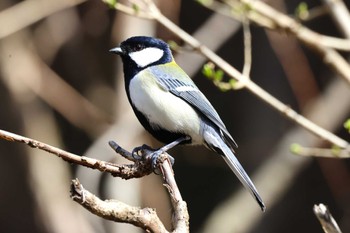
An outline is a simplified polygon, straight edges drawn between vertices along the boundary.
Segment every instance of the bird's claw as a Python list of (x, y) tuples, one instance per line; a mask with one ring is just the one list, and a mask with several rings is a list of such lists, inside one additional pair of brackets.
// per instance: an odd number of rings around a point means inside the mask
[[(155, 174), (159, 175), (161, 174), (158, 166), (160, 157), (164, 152), (165, 151), (159, 150), (155, 151), (149, 156), (151, 156), (151, 160), (152, 168)], [(167, 160), (168, 158), (172, 166), (174, 165), (175, 159), (171, 156), (168, 153), (167, 156)]]
[(131, 156), (132, 154), (132, 157), (136, 160), (141, 160), (142, 158), (142, 154), (146, 151), (153, 150), (152, 148), (145, 144), (144, 144), (141, 146), (135, 147), (132, 151)]
[[(143, 158), (150, 159), (151, 161), (151, 165), (154, 172), (154, 173), (158, 175), (161, 174), (158, 166), (160, 157), (164, 152), (162, 149), (155, 150), (148, 146), (149, 145), (144, 144), (144, 145), (136, 147), (133, 149), (131, 154), (134, 159), (137, 160), (142, 160)], [(175, 159), (171, 156), (168, 154), (167, 156), (172, 166), (174, 163)]]

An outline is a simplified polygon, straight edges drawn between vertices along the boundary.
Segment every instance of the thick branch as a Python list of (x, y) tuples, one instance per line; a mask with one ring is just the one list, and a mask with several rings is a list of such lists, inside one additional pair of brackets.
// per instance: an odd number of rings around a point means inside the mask
[(168, 232), (158, 217), (155, 210), (151, 208), (143, 208), (131, 206), (119, 201), (115, 200), (107, 200), (103, 201), (82, 187), (78, 179), (74, 179), (76, 180), (72, 180), (71, 189), (71, 195), (72, 199), (81, 205), (85, 208), (92, 213), (105, 219), (117, 222), (129, 223), (151, 232), (160, 233), (164, 233)]
[[(59, 11), (80, 4), (86, 0), (65, 0), (57, 1), (35, 0), (30, 0), (28, 1), (22, 1), (19, 3), (0, 12), (0, 39), (10, 35), (30, 25)], [(22, 17), (17, 17), (20, 15)]]
[[(181, 194), (176, 183), (170, 160), (167, 153), (164, 153), (157, 157), (156, 168), (161, 172), (163, 179), (164, 185), (167, 189), (170, 195), (171, 201), (174, 211), (174, 218), (173, 216), (172, 221), (174, 232), (184, 233), (189, 232), (189, 217), (187, 209), (187, 205), (185, 201), (183, 201)], [(122, 148), (114, 142), (110, 140), (109, 144), (116, 152), (120, 154), (124, 157), (130, 160), (134, 161), (135, 159), (131, 153)], [(143, 145), (141, 152), (141, 158), (152, 163), (153, 159), (153, 154), (154, 150)]]

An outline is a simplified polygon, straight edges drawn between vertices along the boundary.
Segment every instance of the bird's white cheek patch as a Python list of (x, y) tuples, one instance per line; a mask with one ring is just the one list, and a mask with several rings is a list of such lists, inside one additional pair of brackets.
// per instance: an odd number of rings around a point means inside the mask
[(152, 48), (146, 48), (142, 50), (135, 52), (130, 53), (129, 55), (132, 60), (140, 67), (144, 67), (152, 63), (157, 61), (163, 57), (164, 51), (160, 49), (151, 47)]

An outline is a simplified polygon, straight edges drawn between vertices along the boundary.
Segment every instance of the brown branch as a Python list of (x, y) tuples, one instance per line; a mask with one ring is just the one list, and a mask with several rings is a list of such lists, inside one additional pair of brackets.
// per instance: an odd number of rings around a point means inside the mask
[(314, 205), (314, 207), (313, 209), (314, 213), (320, 222), (325, 233), (341, 233), (341, 231), (336, 221), (335, 221), (327, 207), (323, 204), (322, 203), (318, 205)]
[[(239, 0), (240, 3), (244, 5), (239, 7), (246, 10), (243, 12), (250, 20), (258, 25), (269, 29), (281, 31), (295, 36), (300, 41), (310, 48), (317, 52), (322, 58), (325, 64), (329, 65), (334, 71), (342, 77), (350, 84), (350, 66), (348, 63), (336, 50), (350, 51), (350, 38), (344, 39), (332, 37), (320, 34), (305, 27), (297, 21), (273, 8), (261, 1), (247, 0)], [(224, 0), (225, 4), (219, 4), (215, 1), (207, 1), (201, 2), (203, 6), (221, 12), (230, 17), (234, 17), (236, 19), (240, 19), (237, 12), (232, 13), (232, 10), (228, 10), (224, 11), (225, 5), (226, 4), (226, 8), (231, 8), (236, 9), (238, 4), (236, 1), (230, 0)], [(217, 7), (220, 10), (216, 10)]]
[(174, 209), (174, 215), (172, 219), (172, 223), (174, 228), (174, 233), (184, 233), (189, 232), (189, 217), (187, 207), (187, 205), (185, 201), (183, 201), (181, 194), (177, 186), (169, 160), (168, 158), (165, 162), (161, 163), (161, 170), (165, 184), (164, 184), (166, 188), (167, 188), (171, 198), (172, 205)]
[[(23, 1), (0, 12), (0, 39), (10, 35), (28, 26), (61, 10), (75, 6), (86, 1), (87, 0), (67, 0), (55, 1), (38, 0), (34, 1)], [(18, 17), (19, 14), (22, 17)]]
[[(109, 142), (110, 145), (116, 152), (134, 163), (130, 164), (120, 165), (87, 157), (74, 154), (33, 139), (25, 137), (2, 130), (0, 130), (0, 138), (12, 142), (18, 142), (23, 143), (33, 148), (44, 150), (61, 158), (65, 161), (98, 170), (102, 172), (107, 172), (114, 176), (120, 177), (124, 179), (137, 178), (150, 174), (153, 170), (152, 158), (153, 150), (144, 147), (140, 152), (141, 154), (138, 158), (134, 158), (131, 153), (122, 148), (114, 142)], [(73, 200), (77, 202), (87, 209), (92, 213), (104, 218), (112, 221), (129, 223), (151, 232), (157, 232), (162, 233), (167, 231), (154, 210), (150, 208), (143, 208), (133, 207), (118, 201), (103, 201), (86, 190), (82, 186), (77, 179), (72, 181), (71, 194)], [(170, 195), (174, 211), (174, 215), (173, 222), (174, 232), (189, 232), (189, 217), (186, 203), (182, 198), (176, 183), (170, 161), (167, 153), (163, 153), (157, 158), (156, 167), (161, 171), (165, 185)]]
[(350, 14), (345, 4), (342, 0), (323, 0), (323, 1), (328, 8), (330, 13), (339, 29), (343, 32), (344, 36), (348, 39), (350, 39), (350, 24), (349, 26), (350, 18)]
[(103, 201), (96, 196), (91, 193), (87, 190), (83, 188), (78, 179), (73, 179), (71, 186), (71, 196), (74, 201), (81, 205), (85, 208), (92, 213), (105, 219), (117, 222), (128, 223), (139, 227), (149, 232), (165, 233), (168, 232), (158, 217), (156, 211), (151, 208), (143, 208), (131, 206), (119, 201), (115, 200), (107, 200)]
[[(262, 20), (259, 18), (264, 18), (269, 20), (275, 25), (275, 29), (282, 30), (291, 34), (295, 36), (303, 43), (318, 53), (324, 60), (325, 64), (329, 65), (334, 71), (342, 77), (350, 84), (350, 66), (348, 63), (335, 49), (341, 50), (348, 51), (350, 50), (350, 39), (342, 39), (325, 36), (315, 32), (305, 27), (295, 20), (286, 15), (283, 14), (264, 3), (260, 1), (246, 0), (240, 0), (244, 5), (245, 3), (247, 7), (250, 11), (252, 13), (247, 15), (253, 21), (259, 25), (264, 26), (259, 23)], [(250, 16), (255, 15), (254, 18)], [(257, 18), (256, 14), (258, 14)]]
[(0, 139), (4, 139), (11, 142), (18, 142), (23, 143), (33, 148), (40, 149), (55, 155), (61, 158), (65, 161), (101, 171), (102, 172), (108, 172), (113, 176), (117, 176), (124, 179), (138, 178), (149, 174), (152, 172), (152, 168), (147, 162), (142, 160), (138, 161), (133, 164), (128, 164), (120, 165), (83, 156), (80, 156), (63, 150), (36, 140), (22, 136), (2, 130), (0, 130)]

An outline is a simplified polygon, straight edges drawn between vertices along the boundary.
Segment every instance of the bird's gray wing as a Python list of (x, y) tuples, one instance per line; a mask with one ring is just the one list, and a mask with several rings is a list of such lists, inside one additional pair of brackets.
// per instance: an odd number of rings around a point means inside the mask
[(150, 70), (157, 79), (157, 81), (163, 88), (171, 93), (187, 102), (199, 112), (207, 118), (218, 127), (221, 131), (224, 137), (232, 146), (237, 147), (236, 143), (228, 131), (214, 108), (204, 95), (198, 88), (194, 83), (182, 69), (175, 69), (172, 67), (158, 66), (157, 68), (156, 66), (150, 69)]

